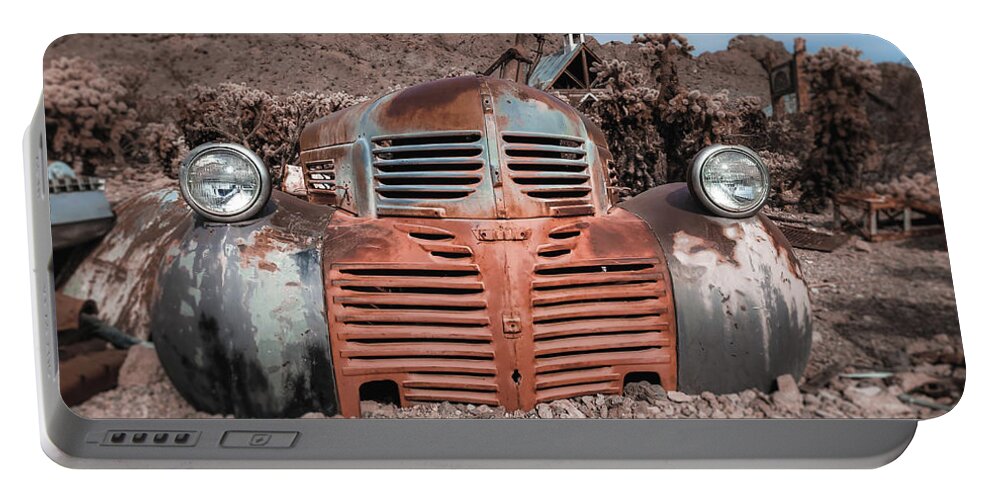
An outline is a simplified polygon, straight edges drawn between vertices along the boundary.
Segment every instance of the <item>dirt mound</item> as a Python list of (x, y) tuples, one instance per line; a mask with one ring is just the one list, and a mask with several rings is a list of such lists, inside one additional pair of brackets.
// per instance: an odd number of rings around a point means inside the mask
[(210, 86), (228, 82), (247, 84), (274, 94), (287, 94), (297, 91), (324, 92), (330, 90), (359, 95), (376, 95), (396, 86), (403, 87), (441, 77), (458, 70), (481, 71), (513, 43), (514, 35), (464, 34), (413, 35), (358, 35), (354, 34), (324, 35), (73, 35), (57, 39), (45, 54), (46, 64), (57, 58), (79, 56), (105, 67), (127, 65), (145, 68), (148, 72), (148, 79), (143, 91), (151, 96), (177, 93), (192, 83)]

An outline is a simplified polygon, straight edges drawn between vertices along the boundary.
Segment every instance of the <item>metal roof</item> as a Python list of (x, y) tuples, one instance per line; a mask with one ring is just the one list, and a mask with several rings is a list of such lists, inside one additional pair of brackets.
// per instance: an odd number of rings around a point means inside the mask
[(542, 56), (540, 60), (532, 72), (527, 84), (532, 87), (544, 90), (550, 87), (562, 72), (585, 45), (583, 44), (576, 44), (571, 49), (567, 47), (563, 51)]

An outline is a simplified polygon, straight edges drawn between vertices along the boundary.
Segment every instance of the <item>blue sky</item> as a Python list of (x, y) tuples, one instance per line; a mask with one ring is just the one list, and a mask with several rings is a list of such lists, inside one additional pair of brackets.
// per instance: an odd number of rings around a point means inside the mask
[[(881, 38), (872, 35), (850, 34), (790, 34), (762, 34), (770, 38), (783, 42), (787, 49), (792, 52), (794, 37), (801, 36), (806, 39), (808, 52), (815, 52), (824, 46), (848, 46), (861, 50), (864, 58), (874, 62), (908, 62), (906, 57), (896, 46)], [(694, 54), (699, 54), (703, 52), (711, 52), (726, 49), (728, 41), (737, 34), (684, 34), (695, 48)], [(602, 43), (613, 41), (630, 42), (633, 34), (591, 34)]]

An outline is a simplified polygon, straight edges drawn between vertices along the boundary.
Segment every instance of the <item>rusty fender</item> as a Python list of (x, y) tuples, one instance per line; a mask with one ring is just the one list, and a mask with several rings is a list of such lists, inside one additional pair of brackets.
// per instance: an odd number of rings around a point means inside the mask
[(143, 339), (149, 338), (150, 309), (158, 289), (158, 280), (161, 263), (167, 254), (174, 254), (183, 236), (192, 227), (193, 213), (181, 199), (178, 190), (155, 190), (122, 202), (116, 209), (115, 225), (83, 260), (59, 291), (61, 295), (81, 301), (92, 299), (98, 306), (100, 319), (125, 332)]
[(680, 390), (693, 393), (706, 391), (724, 393), (753, 388), (770, 391), (777, 376), (788, 373), (799, 379), (809, 358), (812, 334), (812, 321), (809, 295), (796, 257), (780, 230), (762, 215), (745, 219), (730, 219), (713, 216), (693, 197), (685, 183), (674, 183), (654, 188), (619, 205), (645, 220), (657, 237), (667, 258), (672, 280), (677, 323), (678, 383)]
[(160, 265), (159, 292), (152, 307), (150, 332), (164, 368), (182, 395), (200, 411), (258, 418), (295, 417), (310, 411), (336, 412), (336, 404), (323, 292), (321, 245), (333, 209), (305, 203), (277, 190), (260, 218), (242, 223), (222, 224), (207, 222), (189, 213), (192, 223)]

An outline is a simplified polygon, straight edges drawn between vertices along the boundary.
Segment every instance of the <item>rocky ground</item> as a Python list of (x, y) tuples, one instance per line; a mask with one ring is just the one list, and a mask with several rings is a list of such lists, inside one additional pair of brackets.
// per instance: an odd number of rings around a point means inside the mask
[[(850, 418), (872, 417), (927, 418), (943, 414), (958, 400), (964, 387), (965, 369), (947, 251), (941, 236), (872, 244), (856, 240), (832, 253), (797, 250), (813, 296), (815, 332), (812, 356), (805, 374), (798, 382), (789, 376), (780, 377), (777, 391), (769, 395), (751, 389), (739, 393), (687, 395), (643, 382), (627, 385), (623, 395), (591, 395), (541, 404), (533, 411), (509, 413), (498, 407), (444, 403), (420, 404), (407, 408), (372, 402), (362, 403), (363, 416), (375, 418)], [(122, 369), (118, 388), (100, 394), (73, 409), (83, 416), (95, 418), (198, 418), (219, 416), (199, 413), (187, 404), (169, 382), (150, 348), (135, 346)], [(323, 418), (319, 413), (304, 417)]]

